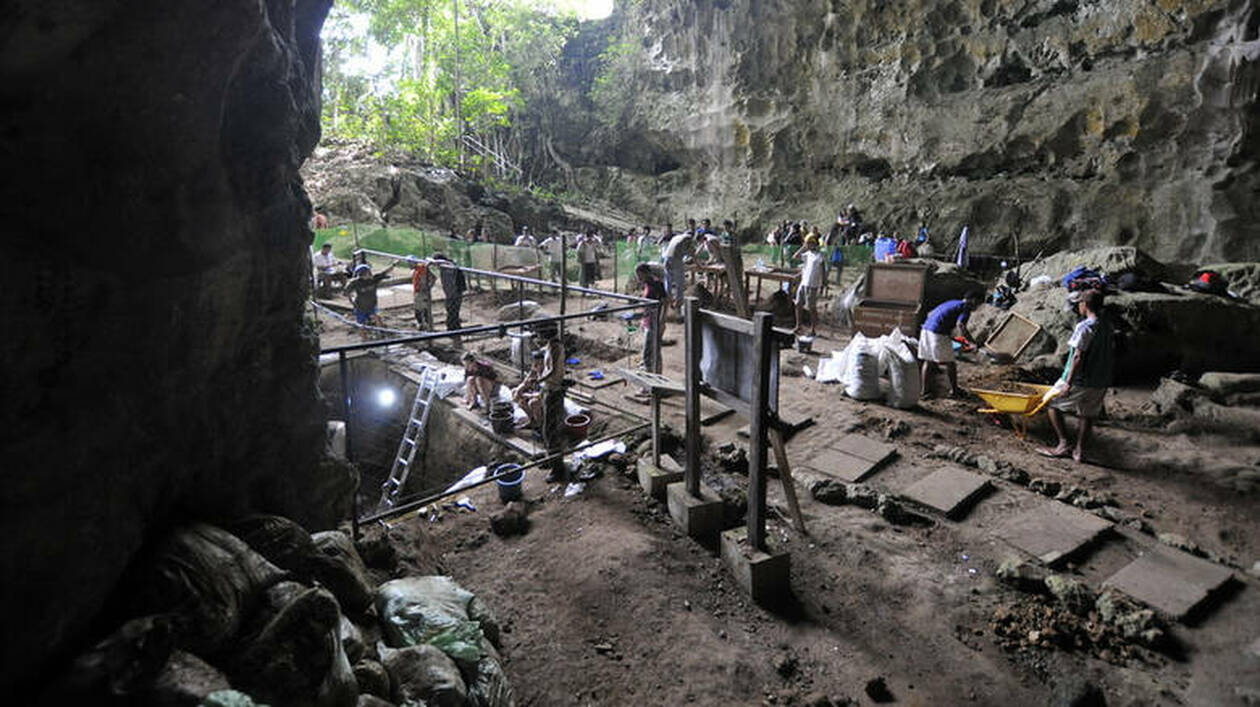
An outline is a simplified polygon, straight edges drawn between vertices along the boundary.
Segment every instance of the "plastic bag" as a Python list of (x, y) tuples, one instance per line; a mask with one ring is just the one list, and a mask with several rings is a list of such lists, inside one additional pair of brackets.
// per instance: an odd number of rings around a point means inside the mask
[(903, 340), (898, 331), (884, 340), (881, 352), (881, 362), (888, 372), (890, 384), (885, 400), (888, 405), (900, 409), (912, 408), (917, 404), (921, 394), (922, 384), (920, 369), (914, 355)]
[(848, 396), (857, 400), (872, 400), (880, 397), (878, 351), (870, 340), (858, 332), (846, 349), (846, 363), (844, 376), (845, 392)]

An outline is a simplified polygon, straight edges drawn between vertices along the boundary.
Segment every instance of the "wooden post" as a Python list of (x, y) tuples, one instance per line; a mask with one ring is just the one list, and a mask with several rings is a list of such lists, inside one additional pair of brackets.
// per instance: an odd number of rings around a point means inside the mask
[(685, 359), (686, 462), (684, 477), (687, 491), (694, 497), (700, 498), (700, 384), (701, 336), (698, 298), (689, 297), (684, 301)]
[(769, 431), (769, 437), (775, 456), (786, 500), (796, 528), (801, 534), (807, 534), (803, 516), (800, 510), (790, 466), (782, 433), (778, 427), (772, 427)]
[(759, 312), (753, 318), (754, 342), (754, 359), (756, 366), (756, 378), (753, 382), (750, 416), (749, 472), (748, 503), (748, 539), (752, 549), (765, 551), (767, 439), (771, 420), (769, 415), (771, 358), (774, 347), (771, 313)]
[(662, 369), (661, 351), (662, 331), (665, 314), (665, 308), (661, 302), (656, 302), (650, 305), (649, 316), (654, 313), (655, 319), (655, 325), (652, 330), (652, 340), (650, 344), (651, 350), (653, 354), (653, 365), (649, 372), (660, 374)]
[[(492, 265), (491, 270), (498, 273), (497, 245), (497, 241), (492, 244)], [(493, 277), (492, 276), (491, 281), (492, 300), (497, 306), (497, 278)]]
[(750, 316), (750, 311), (744, 279), (742, 254), (738, 246), (721, 246), (721, 250), (725, 267), (728, 288), (738, 316), (746, 318)]

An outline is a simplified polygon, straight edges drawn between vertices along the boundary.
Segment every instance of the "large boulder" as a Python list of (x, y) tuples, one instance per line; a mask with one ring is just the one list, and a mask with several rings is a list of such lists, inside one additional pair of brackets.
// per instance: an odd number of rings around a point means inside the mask
[[(1115, 326), (1117, 341), (1115, 374), (1117, 382), (1154, 380), (1159, 376), (1178, 369), (1194, 371), (1260, 371), (1260, 307), (1222, 297), (1171, 289), (1165, 293), (1122, 292), (1106, 297), (1106, 314)], [(1041, 360), (1048, 368), (1059, 367), (1066, 361), (1067, 345), (1078, 317), (1067, 307), (1067, 291), (1053, 287), (1021, 292), (1012, 310), (1030, 319), (1042, 327), (1043, 333), (1024, 354), (1025, 359), (1043, 355)], [(1005, 311), (986, 305), (973, 314), (972, 332), (982, 340), (1005, 315)]]
[(1178, 274), (1137, 248), (1126, 246), (1113, 247), (1105, 246), (1058, 252), (1020, 267), (1020, 274), (1025, 283), (1042, 275), (1060, 283), (1063, 276), (1079, 267), (1086, 267), (1114, 275), (1124, 272), (1138, 272), (1155, 281), (1174, 280)]
[(303, 316), (309, 285), (310, 207), (297, 169), (319, 139), (319, 32), (332, 0), (255, 0), (136, 2), (63, 1), (11, 7), (0, 16), (0, 33), (10, 49), (0, 61), (0, 90), (6, 107), (0, 149), (5, 156), (0, 218), (5, 225), (8, 264), (3, 318), (9, 333), (0, 344), (5, 469), (0, 505), (0, 554), (6, 604), (19, 608), (6, 620), (0, 689), (42, 674), (46, 659), (80, 641), (139, 549), (173, 518), (221, 518), (256, 510), (283, 514), (314, 530), (340, 522), (319, 476), (325, 423), (316, 385), (316, 342)]

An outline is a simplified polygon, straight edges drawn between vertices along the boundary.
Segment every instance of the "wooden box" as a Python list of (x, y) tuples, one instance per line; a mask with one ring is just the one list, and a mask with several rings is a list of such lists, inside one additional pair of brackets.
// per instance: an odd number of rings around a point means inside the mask
[(891, 332), (895, 328), (910, 337), (917, 336), (921, 315), (922, 303), (928, 268), (922, 265), (886, 263), (872, 263), (868, 265), (862, 294), (853, 310), (853, 330), (869, 337), (877, 337)]

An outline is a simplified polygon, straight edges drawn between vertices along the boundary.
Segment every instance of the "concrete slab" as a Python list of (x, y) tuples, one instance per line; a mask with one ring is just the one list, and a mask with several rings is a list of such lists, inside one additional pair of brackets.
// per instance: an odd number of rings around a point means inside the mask
[(1221, 588), (1233, 575), (1229, 569), (1164, 545), (1155, 545), (1104, 582), (1104, 586), (1110, 586), (1178, 620), (1183, 619), (1197, 608), (1213, 592)]
[(997, 528), (996, 535), (1014, 546), (1034, 556), (1051, 567), (1082, 549), (1110, 527), (1111, 523), (1099, 517), (1058, 502), (1046, 501), (1024, 513), (1008, 519)]
[(667, 486), (681, 481), (683, 477), (683, 468), (669, 456), (662, 454), (660, 467), (653, 464), (649, 454), (639, 458), (637, 465), (637, 474), (640, 485), (646, 494), (660, 500), (664, 500)]
[(835, 449), (825, 448), (811, 455), (802, 465), (830, 477), (847, 482), (854, 483), (862, 480), (875, 471), (878, 465), (872, 462)]
[(669, 511), (676, 524), (691, 537), (702, 539), (714, 538), (723, 528), (724, 510), (720, 496), (704, 484), (700, 486), (700, 498), (696, 498), (689, 494), (683, 482), (669, 484), (666, 488), (666, 498)]
[(842, 436), (831, 443), (831, 447), (874, 463), (882, 463), (892, 457), (897, 450), (895, 445), (887, 444), (856, 433), (851, 433)]
[(939, 512), (949, 518), (958, 517), (968, 509), (973, 501), (981, 495), (990, 485), (987, 477), (958, 469), (946, 468), (934, 472), (904, 490), (901, 495), (909, 500)]
[(751, 548), (747, 541), (747, 528), (741, 527), (721, 532), (720, 553), (724, 563), (734, 576), (736, 581), (755, 602), (764, 606), (772, 606), (783, 603), (790, 597), (790, 555), (786, 552), (778, 551), (770, 545), (768, 553)]

